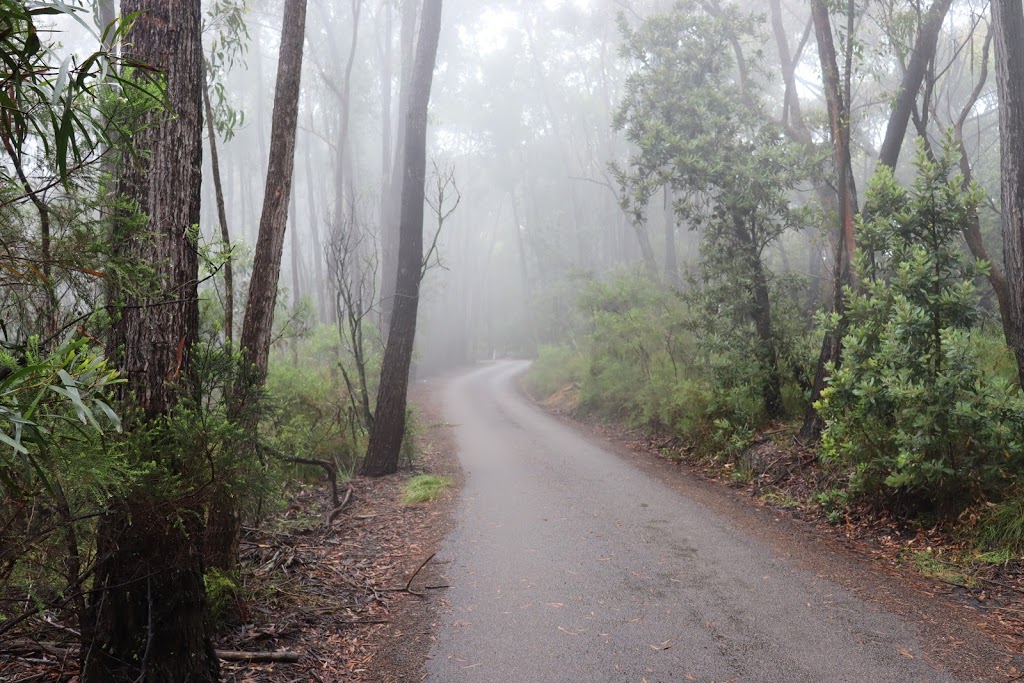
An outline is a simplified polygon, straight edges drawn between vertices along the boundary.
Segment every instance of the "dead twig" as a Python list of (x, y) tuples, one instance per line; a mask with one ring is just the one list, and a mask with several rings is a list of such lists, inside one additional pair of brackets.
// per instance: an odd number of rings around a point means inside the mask
[(412, 582), (419, 573), (429, 562), (436, 554), (436, 552), (430, 554), (416, 569), (409, 578), (405, 586), (401, 588), (396, 588), (374, 589), (374, 592), (402, 592), (407, 593), (421, 597), (425, 597), (425, 594), (414, 590), (411, 587)]

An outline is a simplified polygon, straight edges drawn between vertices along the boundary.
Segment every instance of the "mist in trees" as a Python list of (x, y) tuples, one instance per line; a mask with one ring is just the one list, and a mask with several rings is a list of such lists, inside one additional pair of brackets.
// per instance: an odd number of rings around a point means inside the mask
[(299, 465), (374, 477), (394, 473), (408, 454), (408, 387), (468, 364), (514, 356), (536, 358), (529, 382), (542, 395), (568, 388), (578, 408), (688, 440), (704, 453), (731, 453), (768, 428), (790, 430), (857, 495), (916, 511), (958, 512), (969, 504), (1017, 499), (1024, 456), (1024, 187), (1023, 18), (1019, 2), (971, 0), (741, 3), (713, 0), (207, 0), (38, 3), (0, 0), (0, 39), (9, 58), (0, 65), (0, 178), (0, 418), (0, 594), (33, 606), (0, 622), (0, 636), (44, 610), (60, 611), (81, 635), (82, 680), (216, 680), (218, 673), (205, 614), (204, 573), (234, 571), (239, 527), (266, 518)]

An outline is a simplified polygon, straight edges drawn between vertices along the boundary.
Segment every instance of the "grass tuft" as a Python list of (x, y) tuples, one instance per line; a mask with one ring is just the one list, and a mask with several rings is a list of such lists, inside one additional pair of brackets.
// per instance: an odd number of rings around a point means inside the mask
[(978, 534), (980, 543), (984, 550), (1007, 551), (1014, 554), (1024, 553), (1024, 492), (1018, 494), (990, 507), (982, 517)]
[(433, 500), (445, 489), (452, 484), (451, 478), (433, 475), (419, 475), (409, 480), (405, 485), (402, 500), (403, 504), (410, 505)]

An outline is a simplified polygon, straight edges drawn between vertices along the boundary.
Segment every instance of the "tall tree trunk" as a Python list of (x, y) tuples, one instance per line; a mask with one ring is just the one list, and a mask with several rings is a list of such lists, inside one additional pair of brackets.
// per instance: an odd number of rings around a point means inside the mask
[(880, 149), (878, 163), (895, 169), (920, 89), (930, 63), (935, 55), (939, 33), (953, 0), (935, 0), (925, 18), (918, 32), (912, 53), (906, 69), (887, 125), (885, 137)]
[[(323, 275), (324, 261), (324, 253), (320, 237), (321, 213), (318, 212), (318, 204), (315, 190), (317, 177), (314, 172), (312, 154), (306, 154), (305, 159), (305, 171), (306, 190), (308, 205), (310, 234), (313, 244), (313, 274), (315, 281), (315, 291), (318, 314), (318, 320), (325, 323), (333, 322), (334, 306), (328, 304), (327, 283)], [(309, 124), (312, 131), (312, 113)]]
[(305, 28), (306, 0), (286, 0), (274, 101), (269, 161), (263, 206), (241, 339), (241, 347), (248, 362), (252, 364), (257, 385), (262, 384), (267, 368), (293, 177), (296, 135)]
[[(1012, 344), (1013, 332), (1011, 322), (1013, 316), (1010, 301), (1009, 286), (1005, 275), (999, 265), (992, 261), (984, 242), (981, 230), (980, 216), (976, 207), (972, 210), (967, 224), (964, 228), (965, 241), (972, 255), (977, 259), (989, 263), (988, 278), (996, 297), (1005, 338), (1008, 344)], [(968, 190), (974, 183), (973, 172), (964, 140), (963, 129), (968, 117), (976, 104), (987, 82), (990, 48), (994, 33), (990, 28), (983, 45), (981, 63), (981, 70), (971, 94), (953, 126), (953, 132), (957, 143), (959, 155), (959, 166), (963, 180), (963, 187)]]
[(841, 362), (841, 346), (845, 321), (845, 302), (843, 286), (852, 283), (851, 257), (855, 248), (854, 226), (858, 205), (850, 152), (849, 89), (851, 54), (849, 43), (852, 39), (849, 20), (845, 88), (840, 77), (827, 0), (812, 0), (811, 7), (825, 89), (833, 147), (833, 157), (838, 173), (839, 205), (839, 237), (836, 241), (834, 257), (834, 276), (832, 310), (840, 315), (840, 329), (827, 332), (823, 341), (809, 404), (800, 433), (800, 438), (806, 442), (815, 441), (820, 435), (824, 423), (813, 404), (820, 398), (827, 381), (829, 364)]
[[(253, 388), (262, 386), (266, 375), (291, 193), (305, 27), (306, 0), (286, 0), (284, 10), (267, 176), (263, 207), (240, 343), (240, 348), (249, 367), (247, 376), (237, 383), (231, 411), (236, 417), (242, 413), (245, 396), (251, 395)], [(205, 544), (209, 565), (221, 569), (233, 569), (237, 563), (240, 526), (238, 498), (222, 488), (215, 497), (209, 513), (212, 525)]]
[(646, 219), (632, 218), (631, 223), (641, 253), (645, 271), (652, 281), (656, 282), (659, 280), (658, 269), (646, 222)]
[(392, 317), (382, 365), (376, 411), (366, 456), (361, 469), (364, 475), (380, 476), (397, 472), (406, 421), (406, 398), (415, 333), (423, 259), (424, 188), (426, 176), (426, 141), (427, 115), (441, 24), (442, 0), (425, 0), (412, 80), (406, 129), (402, 214), (396, 293)]
[[(162, 289), (160, 296), (142, 297), (127, 289), (114, 293), (119, 312), (112, 327), (107, 356), (123, 373), (122, 397), (137, 406), (138, 413), (127, 426), (143, 435), (175, 406), (181, 379), (187, 375), (191, 345), (198, 335), (198, 259), (191, 229), (200, 219), (203, 60), (201, 44), (201, 9), (199, 0), (124, 0), (124, 14), (140, 12), (126, 40), (131, 57), (161, 69), (166, 76), (171, 117), (163, 117), (137, 134), (135, 143), (149, 155), (127, 164), (118, 189), (150, 217), (146, 232), (116, 227), (113, 247), (118, 257), (150, 265)], [(159, 486), (170, 487), (170, 477), (186, 483), (195, 475), (186, 454), (166, 453), (167, 445), (152, 443), (144, 454), (155, 463), (156, 488), (141, 488), (111, 504), (97, 531), (97, 564), (91, 604), (94, 638), (83, 647), (82, 678), (86, 683), (131, 682), (216, 681), (219, 666), (209, 639), (201, 552), (202, 510), (194, 495), (161, 494)]]
[(203, 100), (206, 119), (209, 143), (217, 212), (222, 242), (227, 254), (224, 264), (224, 287), (225, 291), (224, 312), (224, 326), (225, 340), (230, 348), (233, 340), (234, 300), (234, 286), (231, 249), (231, 239), (227, 221), (225, 197), (223, 190), (213, 113), (208, 91), (207, 72), (204, 65), (203, 76)]
[(340, 225), (341, 218), (347, 211), (345, 196), (346, 191), (345, 182), (347, 166), (350, 162), (348, 151), (349, 145), (349, 131), (351, 108), (351, 89), (352, 73), (357, 52), (360, 17), (362, 5), (362, 0), (352, 0), (351, 4), (352, 18), (351, 41), (350, 48), (345, 67), (340, 100), (338, 104), (339, 116), (339, 138), (337, 142), (337, 152), (335, 174), (335, 208), (336, 220)]
[(999, 97), (999, 120), (1001, 151), (1001, 176), (1004, 259), (1009, 298), (1008, 343), (1016, 357), (1020, 381), (1024, 386), (1024, 43), (1021, 39), (1024, 34), (1024, 9), (1020, 0), (992, 0), (993, 27), (995, 32), (997, 85)]
[(383, 44), (377, 58), (380, 67), (379, 78), (381, 86), (381, 191), (378, 220), (382, 222), (388, 207), (387, 185), (390, 179), (393, 161), (392, 110), (394, 46), (393, 33), (393, 7), (390, 1), (384, 0), (384, 25), (382, 30), (378, 25), (378, 35), (382, 37)]
[(296, 192), (293, 184), (292, 191), (292, 196), (289, 203), (289, 219), (290, 229), (289, 233), (290, 265), (292, 284), (292, 300), (296, 310), (301, 302), (302, 296), (301, 263), (301, 249), (298, 237)]
[(735, 234), (742, 247), (748, 271), (751, 275), (751, 296), (752, 316), (759, 343), (758, 348), (759, 362), (765, 373), (761, 389), (766, 415), (770, 421), (781, 417), (784, 410), (781, 387), (781, 377), (778, 366), (778, 351), (772, 321), (770, 295), (767, 276), (757, 244), (754, 238), (753, 225), (749, 231), (742, 216), (735, 216), (734, 221)]
[(420, 0), (403, 0), (400, 28), (401, 72), (398, 111), (398, 124), (390, 180), (385, 189), (387, 199), (386, 209), (381, 218), (381, 333), (389, 331), (391, 318), (394, 309), (399, 263), (399, 248), (404, 198), (405, 163), (404, 158), (407, 132), (405, 124), (409, 113), (414, 54), (416, 46), (415, 28)]
[(526, 311), (526, 321), (530, 329), (530, 342), (532, 346), (531, 353), (536, 353), (539, 345), (535, 306), (534, 283), (530, 278), (527, 262), (526, 246), (523, 234), (523, 225), (521, 221), (518, 201), (514, 189), (509, 191), (513, 221), (513, 227), (516, 244), (518, 266), (523, 289), (524, 303)]

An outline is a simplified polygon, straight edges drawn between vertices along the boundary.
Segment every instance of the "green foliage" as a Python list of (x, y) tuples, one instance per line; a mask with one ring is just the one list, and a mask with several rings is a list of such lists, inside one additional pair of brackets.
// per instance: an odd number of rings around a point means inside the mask
[(541, 399), (548, 398), (565, 386), (578, 383), (582, 377), (585, 360), (580, 353), (567, 346), (557, 346), (543, 345), (538, 350), (537, 358), (532, 364), (524, 380), (527, 390), (534, 396)]
[(815, 495), (815, 500), (822, 508), (825, 513), (828, 520), (831, 524), (838, 524), (842, 522), (845, 517), (851, 498), (849, 490), (845, 488), (833, 487), (820, 492)]
[[(266, 383), (267, 410), (261, 422), (261, 437), (273, 451), (285, 457), (311, 458), (334, 462), (343, 473), (350, 473), (365, 449), (367, 432), (357, 398), (352, 396), (341, 369), (343, 363), (351, 364), (352, 360), (343, 349), (336, 328), (321, 326), (277, 345), (272, 355)], [(379, 368), (379, 354), (373, 354), (368, 360), (369, 391), (375, 397)], [(293, 322), (287, 326), (295, 329), (304, 327)]]
[[(9, 156), (18, 166), (25, 166), (23, 158), (29, 151), (28, 140), (34, 140), (42, 146), (43, 156), (52, 160), (61, 180), (66, 180), (75, 167), (94, 160), (93, 155), (112, 140), (111, 132), (99, 114), (98, 101), (103, 92), (102, 83), (112, 82), (128, 89), (134, 88), (133, 79), (120, 76), (115, 58), (106, 50), (100, 50), (80, 59), (72, 53), (61, 59), (54, 44), (41, 38), (48, 33), (39, 29), (39, 21), (47, 16), (64, 15), (75, 19), (100, 42), (100, 38), (78, 14), (82, 9), (55, 0), (29, 3), (18, 0), (0, 0), (0, 52), (4, 57), (0, 62), (0, 106), (5, 114), (0, 118), (0, 132)], [(109, 45), (118, 42), (128, 30), (134, 18), (130, 16), (108, 28), (105, 38)], [(130, 61), (120, 60), (125, 69), (133, 65)], [(12, 181), (20, 185), (17, 179), (4, 177), (4, 181)]]
[(207, 571), (203, 578), (206, 592), (207, 603), (211, 620), (216, 624), (221, 624), (227, 619), (237, 604), (239, 585), (239, 578), (237, 572), (225, 572), (214, 568)]
[(92, 489), (97, 496), (130, 476), (118, 458), (94, 461), (85, 460), (85, 453), (95, 456), (91, 448), (77, 451), (82, 445), (95, 443), (105, 430), (120, 430), (120, 419), (107, 402), (107, 393), (118, 378), (85, 339), (68, 339), (51, 354), (40, 353), (37, 337), (24, 347), (22, 360), (16, 361), (9, 351), (5, 352), (5, 367), (0, 373), (0, 470), (0, 495), (22, 497), (53, 489), (55, 483), (70, 475), (82, 492)]
[(210, 36), (204, 49), (206, 61), (207, 95), (211, 100), (214, 128), (227, 143), (245, 123), (244, 111), (233, 106), (229, 99), (225, 86), (225, 79), (234, 67), (245, 64), (244, 59), (251, 38), (245, 21), (249, 10), (246, 0), (214, 0), (208, 6), (204, 20), (204, 34)]
[(403, 488), (402, 503), (408, 505), (416, 504), (433, 500), (452, 484), (451, 478), (434, 475), (418, 475), (409, 480)]
[(996, 494), (1019, 471), (1024, 453), (1024, 399), (1010, 382), (982, 373), (971, 330), (978, 316), (973, 279), (986, 265), (969, 262), (959, 249), (959, 234), (979, 200), (978, 190), (963, 191), (960, 178), (953, 175), (953, 151), (948, 144), (943, 157), (933, 164), (920, 149), (916, 163), (918, 175), (911, 189), (901, 188), (888, 170), (882, 169), (871, 182), (868, 203), (876, 211), (858, 224), (861, 247), (854, 260), (862, 289), (847, 291), (850, 329), (844, 341), (844, 363), (833, 371), (819, 407), (827, 423), (822, 446), (824, 457), (853, 468), (852, 489), (871, 496), (902, 496), (910, 503), (956, 507), (981, 496)]
[(1000, 503), (990, 505), (982, 514), (977, 527), (977, 536), (979, 544), (982, 548), (1018, 556), (1024, 554), (1024, 494), (1018, 491), (1015, 495), (1010, 496)]
[(719, 374), (713, 387), (731, 394), (725, 401), (743, 408), (750, 424), (784, 416), (783, 384), (788, 352), (775, 328), (775, 277), (768, 265), (767, 254), (786, 232), (802, 229), (810, 217), (792, 201), (792, 191), (810, 175), (806, 150), (792, 145), (766, 114), (756, 84), (735, 64), (732, 42), (756, 44), (761, 20), (734, 7), (713, 14), (695, 0), (681, 0), (671, 11), (649, 17), (635, 30), (619, 18), (624, 41), (621, 53), (635, 64), (613, 124), (637, 147), (626, 168), (612, 165), (623, 194), (623, 206), (639, 224), (645, 221), (643, 211), (658, 188), (671, 187), (677, 198), (673, 208), (678, 221), (700, 231), (701, 259), (686, 295), (694, 314), (691, 328), (700, 347)]

